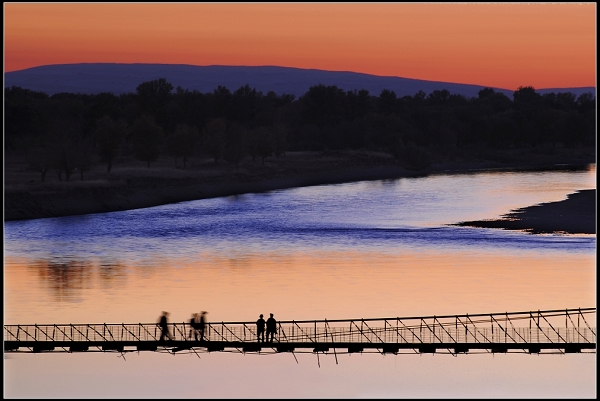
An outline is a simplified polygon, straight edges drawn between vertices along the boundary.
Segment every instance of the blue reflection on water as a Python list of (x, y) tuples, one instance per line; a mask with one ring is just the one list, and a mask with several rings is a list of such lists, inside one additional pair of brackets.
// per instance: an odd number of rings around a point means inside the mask
[[(315, 249), (373, 249), (395, 252), (405, 249), (437, 251), (465, 248), (484, 250), (590, 252), (595, 249), (595, 236), (535, 235), (514, 231), (448, 226), (453, 223), (468, 219), (496, 217), (497, 210), (508, 212), (511, 207), (538, 199), (546, 202), (551, 189), (559, 186), (569, 193), (568, 184), (577, 189), (589, 185), (589, 175), (550, 172), (546, 174), (534, 173), (503, 174), (497, 175), (441, 176), (391, 182), (368, 182), (321, 186), (231, 197), (194, 201), (129, 211), (5, 223), (5, 252), (10, 255), (76, 255), (80, 257), (99, 255), (115, 255), (139, 258), (154, 254), (166, 256), (180, 256), (205, 250), (229, 252), (243, 249), (251, 251)], [(517, 191), (510, 196), (497, 196), (518, 185), (531, 189), (531, 181), (538, 184), (536, 191)], [(456, 190), (462, 186), (479, 190)]]

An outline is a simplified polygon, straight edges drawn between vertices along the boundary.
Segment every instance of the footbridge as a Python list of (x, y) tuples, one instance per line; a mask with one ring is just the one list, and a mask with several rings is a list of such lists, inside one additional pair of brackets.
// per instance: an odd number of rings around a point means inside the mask
[(28, 324), (4, 325), (4, 352), (129, 352), (148, 351), (177, 353), (230, 351), (244, 353), (311, 352), (340, 354), (344, 353), (375, 352), (386, 354), (413, 353), (448, 353), (453, 354), (484, 353), (569, 353), (596, 352), (596, 308), (573, 309), (477, 314), (333, 320), (279, 320), (273, 342), (257, 342), (256, 322), (206, 322), (203, 339), (196, 339), (193, 330), (188, 323), (168, 323), (171, 339), (160, 340), (161, 330), (156, 323), (118, 324)]

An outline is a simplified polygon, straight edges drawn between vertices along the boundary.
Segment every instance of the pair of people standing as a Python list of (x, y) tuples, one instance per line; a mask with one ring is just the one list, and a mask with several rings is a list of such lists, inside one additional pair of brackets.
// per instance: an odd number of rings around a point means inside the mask
[(263, 344), (265, 341), (265, 325), (266, 327), (266, 332), (267, 342), (273, 342), (273, 338), (276, 331), (276, 325), (277, 323), (273, 316), (274, 316), (272, 312), (266, 322), (263, 318), (263, 314), (260, 314), (259, 318), (256, 323), (257, 327), (257, 342), (261, 342), (261, 337)]
[(200, 341), (204, 341), (204, 335), (206, 323), (205, 320), (206, 311), (202, 311), (200, 314), (196, 313), (192, 314), (192, 318), (190, 320), (190, 326), (191, 326), (188, 337), (191, 340), (193, 333), (195, 340), (198, 340), (198, 334), (200, 338)]

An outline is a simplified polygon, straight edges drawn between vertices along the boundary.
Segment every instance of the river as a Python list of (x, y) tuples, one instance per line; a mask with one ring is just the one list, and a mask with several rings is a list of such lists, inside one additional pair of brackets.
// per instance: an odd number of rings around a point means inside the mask
[[(173, 322), (187, 321), (193, 312), (208, 311), (208, 321), (255, 321), (260, 313), (273, 313), (278, 320), (335, 319), (477, 313), (596, 307), (596, 235), (533, 235), (524, 232), (450, 226), (459, 221), (495, 218), (517, 208), (564, 199), (572, 191), (596, 188), (596, 170), (594, 165), (581, 171), (515, 172), (479, 172), (319, 186), (194, 201), (129, 211), (4, 223), (4, 324), (89, 323), (152, 323), (165, 309)], [(543, 355), (514, 354), (422, 355), (357, 354), (320, 357), (320, 368), (315, 355), (260, 355), (225, 353), (174, 355), (141, 352), (125, 354), (4, 354), (4, 396), (9, 397), (129, 397), (142, 398), (219, 397), (421, 397), (596, 397), (595, 354)]]

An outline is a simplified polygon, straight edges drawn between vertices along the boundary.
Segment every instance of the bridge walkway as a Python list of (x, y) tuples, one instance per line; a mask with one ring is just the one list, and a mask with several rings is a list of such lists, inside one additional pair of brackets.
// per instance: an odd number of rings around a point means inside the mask
[(189, 323), (168, 323), (172, 339), (160, 341), (161, 330), (156, 323), (118, 324), (58, 324), (4, 325), (4, 352), (56, 352), (115, 351), (120, 352), (143, 351), (161, 351), (176, 352), (200, 350), (210, 352), (230, 350), (240, 352), (339, 352), (374, 352), (395, 354), (404, 352), (425, 353), (445, 352), (456, 354), (480, 351), (496, 353), (517, 352), (537, 353), (544, 352), (567, 353), (596, 352), (596, 328), (589, 324), (595, 324), (596, 307), (573, 309), (457, 315), (328, 320), (279, 321), (273, 343), (257, 342), (256, 322), (207, 322), (203, 341), (195, 340)]

